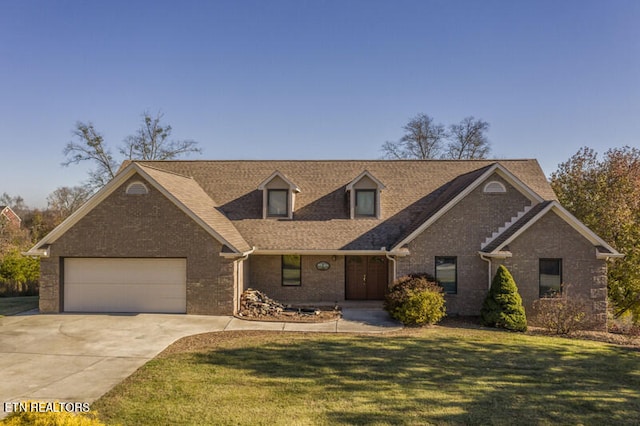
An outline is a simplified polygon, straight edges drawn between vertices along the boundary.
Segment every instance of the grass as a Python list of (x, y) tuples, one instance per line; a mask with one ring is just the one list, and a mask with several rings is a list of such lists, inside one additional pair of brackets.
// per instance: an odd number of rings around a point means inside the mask
[(38, 307), (38, 296), (27, 296), (23, 297), (4, 297), (0, 298), (0, 316), (12, 315), (34, 309)]
[(640, 420), (640, 352), (603, 343), (464, 328), (433, 327), (380, 336), (276, 333), (223, 333), (195, 336), (193, 341), (180, 342), (177, 348), (151, 361), (92, 405), (107, 423), (135, 424), (296, 424), (394, 424), (638, 424)]

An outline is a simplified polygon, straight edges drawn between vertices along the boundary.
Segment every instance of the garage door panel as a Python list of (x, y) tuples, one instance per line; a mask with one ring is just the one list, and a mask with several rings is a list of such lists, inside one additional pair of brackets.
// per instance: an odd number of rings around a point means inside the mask
[(103, 259), (69, 258), (65, 260), (64, 281), (64, 307), (66, 312), (157, 312), (180, 313), (186, 312), (186, 259)]

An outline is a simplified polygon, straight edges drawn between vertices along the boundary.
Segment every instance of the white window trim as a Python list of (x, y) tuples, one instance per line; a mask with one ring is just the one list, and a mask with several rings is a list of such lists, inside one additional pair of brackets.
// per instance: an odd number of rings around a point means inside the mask
[(125, 191), (126, 195), (145, 195), (149, 193), (149, 189), (148, 188), (143, 182), (139, 181), (134, 181), (128, 185)]
[[(350, 219), (381, 219), (381, 191), (385, 188), (384, 184), (369, 172), (366, 169), (346, 186), (346, 190), (349, 194), (350, 204)], [(356, 215), (356, 191), (360, 189), (367, 190), (375, 190), (375, 215)], [(375, 183), (376, 188), (357, 188), (356, 186), (365, 176)]]
[(490, 181), (484, 187), (482, 192), (492, 194), (507, 193), (505, 185), (501, 182), (497, 181)]

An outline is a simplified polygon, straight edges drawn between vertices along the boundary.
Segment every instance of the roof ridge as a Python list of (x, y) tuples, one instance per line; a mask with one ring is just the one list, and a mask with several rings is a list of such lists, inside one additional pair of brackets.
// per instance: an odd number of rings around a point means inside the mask
[[(131, 162), (141, 167), (146, 168), (152, 169), (157, 171), (173, 175), (189, 179), (196, 181), (195, 180), (192, 176), (183, 175), (183, 174), (168, 170), (155, 167), (151, 165), (145, 164), (140, 164), (144, 161), (159, 161), (157, 160), (148, 160), (138, 161), (136, 160)], [(166, 161), (164, 160), (158, 160), (161, 161)], [(172, 160), (167, 160), (170, 161), (174, 161)]]
[(473, 163), (488, 163), (492, 164), (506, 162), (538, 162), (536, 158), (506, 158), (502, 159), (216, 159), (196, 159), (158, 160), (130, 160), (131, 162), (140, 163), (150, 162), (165, 163), (231, 163), (235, 162), (258, 163), (280, 163), (284, 162), (293, 163), (314, 163), (329, 162), (338, 163), (342, 162), (346, 163), (353, 162), (384, 163), (396, 162), (397, 163), (419, 163), (438, 162), (442, 163), (447, 162), (464, 163), (462, 162)]

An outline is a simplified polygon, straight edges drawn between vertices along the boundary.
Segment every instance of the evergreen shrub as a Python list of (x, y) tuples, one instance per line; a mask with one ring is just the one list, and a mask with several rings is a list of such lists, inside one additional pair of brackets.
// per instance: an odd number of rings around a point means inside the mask
[(410, 275), (399, 278), (395, 281), (385, 299), (385, 308), (390, 314), (394, 318), (406, 325), (412, 325), (416, 326), (437, 324), (444, 316), (446, 312), (444, 295), (441, 287), (432, 279), (427, 275)]
[(483, 325), (498, 328), (502, 328), (513, 331), (526, 331), (527, 327), (527, 323), (525, 311), (514, 279), (506, 267), (500, 265), (493, 279), (490, 290), (486, 297), (481, 310), (481, 321)]

